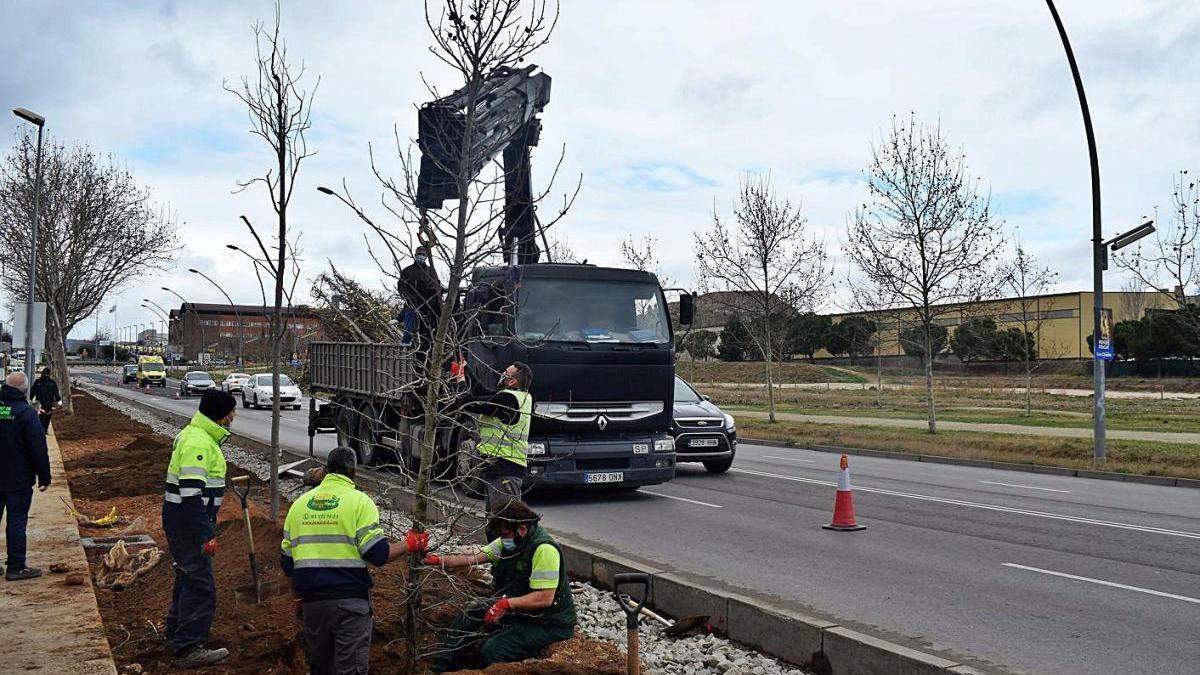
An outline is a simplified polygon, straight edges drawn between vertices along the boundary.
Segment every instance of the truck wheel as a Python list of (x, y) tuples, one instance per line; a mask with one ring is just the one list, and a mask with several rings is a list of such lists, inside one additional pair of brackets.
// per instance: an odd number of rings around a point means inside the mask
[(723, 460), (714, 460), (704, 461), (703, 464), (706, 470), (710, 473), (717, 474), (721, 474), (726, 472), (730, 469), (733, 462), (733, 457)]
[(357, 430), (356, 417), (357, 413), (351, 408), (343, 406), (339, 406), (340, 410), (337, 414), (335, 426), (337, 433), (337, 442), (338, 446), (348, 447), (358, 452), (358, 441), (356, 437)]
[(378, 436), (376, 432), (372, 411), (369, 406), (360, 411), (357, 425), (358, 455), (360, 463), (364, 466), (369, 468), (374, 467), (378, 464), (381, 456), (379, 449)]

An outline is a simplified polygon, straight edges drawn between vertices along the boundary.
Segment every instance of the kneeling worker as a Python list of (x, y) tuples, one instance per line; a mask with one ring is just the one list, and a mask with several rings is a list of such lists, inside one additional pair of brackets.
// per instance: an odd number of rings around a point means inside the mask
[(404, 543), (389, 542), (380, 527), (378, 508), (368, 496), (355, 488), (356, 453), (348, 447), (337, 447), (328, 456), (324, 476), (319, 485), (300, 496), (287, 513), (281, 546), (281, 565), (302, 602), (302, 615), (307, 659), (311, 675), (364, 675), (368, 672), (369, 650), (373, 624), (369, 590), (373, 584), (367, 565), (381, 566), (407, 553), (423, 553), (428, 547), (428, 533), (408, 532)]
[(536, 656), (549, 645), (572, 637), (576, 623), (576, 613), (563, 559), (558, 544), (539, 524), (540, 516), (518, 499), (505, 504), (490, 520), (488, 529), (499, 533), (499, 537), (475, 554), (438, 556), (431, 554), (424, 559), (424, 564), (449, 568), (491, 563), (494, 583), (494, 596), (469, 606), (455, 622), (443, 640), (433, 667), (438, 673), (458, 669), (465, 653), (472, 643), (484, 639), (481, 668), (494, 663), (519, 661)]

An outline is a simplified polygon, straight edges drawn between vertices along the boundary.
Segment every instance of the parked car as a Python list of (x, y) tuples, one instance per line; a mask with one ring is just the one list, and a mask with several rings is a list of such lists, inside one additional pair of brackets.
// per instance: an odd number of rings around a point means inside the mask
[(197, 393), (201, 393), (216, 388), (216, 384), (207, 372), (199, 371), (191, 371), (186, 373), (181, 380), (180, 389), (180, 395), (185, 397)]
[[(270, 407), (272, 403), (273, 388), (271, 373), (252, 375), (242, 389), (242, 405), (246, 408)], [(281, 409), (291, 407), (297, 410), (301, 409), (301, 389), (286, 375), (281, 374), (279, 380), (278, 392)]]
[(122, 373), (122, 384), (137, 383), (138, 364), (127, 364), (123, 366)]
[(251, 377), (249, 374), (239, 373), (231, 373), (222, 382), (221, 387), (224, 391), (231, 392), (240, 392)]
[(676, 463), (689, 462), (702, 462), (709, 473), (724, 473), (731, 467), (736, 451), (737, 442), (735, 419), (710, 401), (708, 397), (701, 395), (682, 378), (676, 377), (675, 382), (673, 417), (671, 435), (675, 438)]

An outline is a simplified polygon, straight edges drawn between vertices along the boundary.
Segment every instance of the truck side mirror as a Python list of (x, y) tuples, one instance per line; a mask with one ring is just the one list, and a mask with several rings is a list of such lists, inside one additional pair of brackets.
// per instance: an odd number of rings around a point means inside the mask
[(694, 318), (694, 297), (692, 294), (682, 293), (679, 300), (679, 321), (681, 325), (692, 325)]

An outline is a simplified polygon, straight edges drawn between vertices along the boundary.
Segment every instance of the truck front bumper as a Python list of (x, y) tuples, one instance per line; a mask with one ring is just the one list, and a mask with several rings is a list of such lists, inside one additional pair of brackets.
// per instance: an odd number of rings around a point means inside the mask
[(634, 487), (664, 483), (672, 479), (675, 473), (676, 456), (673, 451), (654, 452), (654, 439), (670, 438), (664, 435), (633, 437), (600, 440), (578, 440), (559, 438), (531, 438), (531, 443), (546, 443), (547, 455), (529, 455), (527, 480), (534, 485), (548, 487)]

